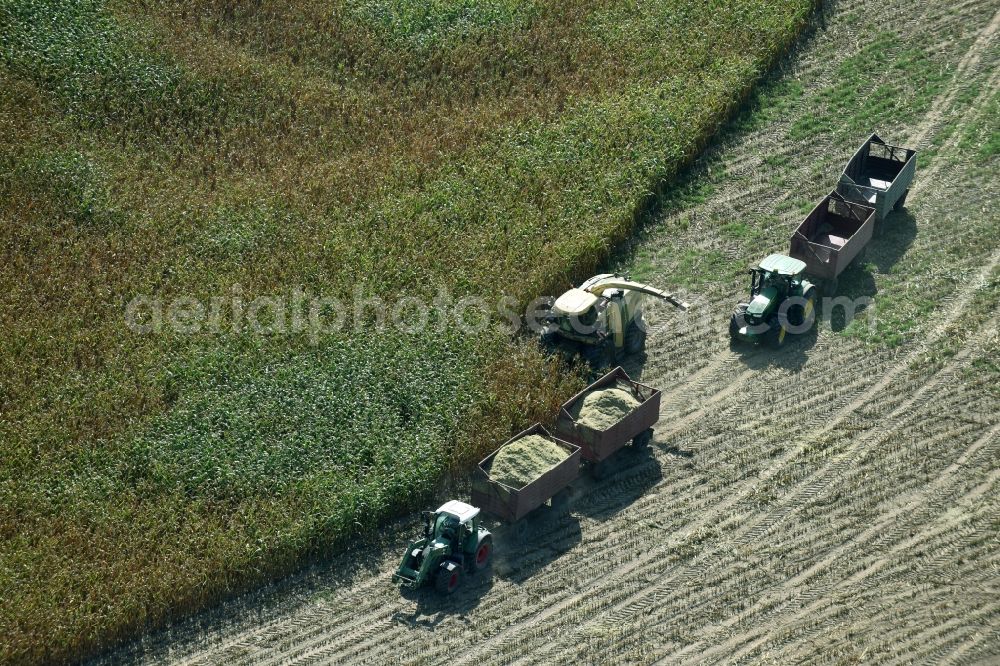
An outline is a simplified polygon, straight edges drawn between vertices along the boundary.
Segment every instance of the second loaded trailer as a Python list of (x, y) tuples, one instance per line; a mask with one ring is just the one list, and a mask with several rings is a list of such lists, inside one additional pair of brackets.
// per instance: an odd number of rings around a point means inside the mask
[[(617, 367), (565, 402), (560, 409), (555, 428), (558, 437), (581, 447), (583, 458), (590, 463), (592, 475), (599, 480), (606, 472), (605, 461), (617, 451), (631, 442), (633, 446), (643, 447), (652, 439), (652, 426), (659, 420), (661, 396), (660, 390), (633, 381), (622, 367)], [(588, 394), (610, 388), (618, 388), (631, 394), (638, 404), (625, 416), (605, 430), (599, 430), (582, 421), (576, 414)]]

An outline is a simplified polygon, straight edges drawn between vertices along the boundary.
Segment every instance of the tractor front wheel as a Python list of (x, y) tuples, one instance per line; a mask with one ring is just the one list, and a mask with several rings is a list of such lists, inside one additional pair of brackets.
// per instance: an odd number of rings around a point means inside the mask
[(450, 561), (441, 562), (435, 582), (435, 588), (440, 594), (450, 595), (459, 587), (462, 581), (462, 569), (457, 563)]
[(539, 344), (544, 354), (552, 354), (558, 351), (559, 337), (558, 332), (546, 330), (539, 335)]
[(488, 567), (492, 558), (493, 550), (492, 536), (486, 535), (479, 542), (476, 549), (473, 561), (475, 571), (480, 571)]
[(735, 308), (731, 316), (729, 327), (730, 336), (734, 338), (736, 337), (740, 328), (746, 325), (745, 319), (746, 313), (749, 307), (749, 303), (739, 303)]

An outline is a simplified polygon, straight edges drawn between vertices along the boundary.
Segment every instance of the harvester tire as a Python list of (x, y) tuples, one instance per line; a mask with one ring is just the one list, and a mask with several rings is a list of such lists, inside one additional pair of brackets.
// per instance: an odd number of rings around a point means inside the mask
[(613, 346), (610, 340), (606, 339), (600, 343), (593, 345), (587, 344), (583, 344), (581, 353), (585, 361), (590, 365), (593, 370), (597, 371), (611, 366), (614, 359), (614, 355)]
[(492, 560), (493, 550), (493, 541), (491, 535), (485, 535), (478, 543), (472, 559), (473, 567), (475, 571), (481, 571), (487, 568)]
[(740, 328), (745, 325), (745, 316), (749, 307), (749, 303), (739, 303), (734, 309), (730, 321), (729, 328), (730, 336), (735, 338)]
[(439, 567), (435, 582), (435, 587), (437, 592), (445, 595), (450, 595), (461, 585), (462, 579), (462, 567), (456, 563), (451, 561), (444, 561)]
[(644, 329), (635, 322), (631, 322), (625, 332), (624, 341), (624, 348), (626, 353), (631, 355), (640, 353), (645, 350), (647, 333)]
[(539, 343), (542, 350), (545, 354), (550, 354), (555, 353), (558, 349), (559, 338), (558, 333), (551, 331), (545, 331), (539, 335)]

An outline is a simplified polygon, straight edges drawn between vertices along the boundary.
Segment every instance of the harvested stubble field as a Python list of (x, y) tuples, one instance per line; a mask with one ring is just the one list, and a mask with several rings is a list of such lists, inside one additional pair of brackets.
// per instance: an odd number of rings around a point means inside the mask
[[(322, 663), (840, 663), (994, 663), (1000, 656), (998, 449), (1000, 442), (1000, 242), (997, 237), (1000, 16), (993, 2), (917, 3), (901, 0), (846, 0), (829, 5), (824, 21), (664, 200), (621, 265), (648, 282), (685, 280), (698, 297), (689, 328), (670, 327), (652, 338), (647, 357), (626, 365), (630, 374), (664, 389), (661, 423), (648, 453), (622, 457), (616, 472), (600, 483), (580, 480), (565, 511), (540, 519), (522, 544), (499, 538), (493, 576), (475, 579), (448, 600), (430, 594), (402, 595), (387, 582), (414, 519), (354, 552), (137, 643), (113, 658), (235, 664)], [(873, 325), (865, 315), (848, 326), (838, 314), (781, 351), (730, 349), (725, 329), (727, 313), (746, 288), (744, 266), (786, 243), (808, 204), (829, 191), (847, 156), (872, 127), (893, 141), (922, 149), (917, 181), (904, 210), (893, 214), (863, 261), (842, 279), (842, 294), (875, 297)]]
[[(530, 344), (512, 343), (505, 332), (461, 335), (440, 311), (423, 333), (407, 334), (390, 327), (328, 334), (247, 332), (238, 313), (249, 300), (299, 292), (338, 299), (463, 296), (527, 299), (587, 276), (632, 229), (651, 192), (693, 158), (750, 87), (805, 27), (812, 0), (740, 0), (723, 10), (700, 1), (460, 0), (270, 1), (0, 0), (0, 657), (0, 661), (75, 659), (335, 552), (354, 536), (370, 541), (383, 521), (427, 503), (449, 468), (461, 468), (522, 427), (554, 413), (560, 401), (582, 387), (575, 374), (554, 372)], [(153, 299), (166, 310), (160, 328), (144, 335), (125, 327), (126, 308), (135, 296), (148, 297), (139, 324), (154, 326)], [(270, 330), (293, 317), (272, 302), (262, 308)], [(229, 305), (196, 327), (198, 308), (215, 311), (215, 298)]]

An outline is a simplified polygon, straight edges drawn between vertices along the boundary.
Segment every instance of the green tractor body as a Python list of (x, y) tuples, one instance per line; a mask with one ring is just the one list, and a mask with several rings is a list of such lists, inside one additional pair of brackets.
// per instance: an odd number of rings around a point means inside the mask
[(733, 312), (730, 322), (730, 334), (733, 339), (748, 342), (767, 342), (779, 346), (784, 343), (788, 331), (803, 332), (811, 326), (815, 312), (816, 286), (804, 277), (805, 262), (777, 253), (764, 258), (757, 267), (750, 270), (751, 279), (750, 298), (749, 303), (740, 303)]
[(433, 582), (438, 591), (449, 595), (459, 586), (466, 573), (473, 573), (486, 568), (490, 563), (493, 548), (491, 533), (480, 525), (479, 509), (453, 499), (434, 512), (424, 512), (424, 536), (410, 544), (392, 580), (408, 588), (418, 588)]
[(687, 309), (688, 304), (680, 301), (674, 295), (650, 286), (629, 280), (627, 276), (600, 274), (561, 295), (552, 305), (542, 337), (544, 343), (581, 356), (597, 369), (610, 365), (626, 354), (640, 353), (645, 349), (646, 329), (642, 316), (642, 306), (645, 299), (651, 297), (662, 299), (681, 309)]

